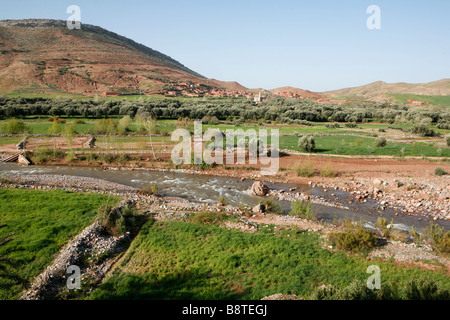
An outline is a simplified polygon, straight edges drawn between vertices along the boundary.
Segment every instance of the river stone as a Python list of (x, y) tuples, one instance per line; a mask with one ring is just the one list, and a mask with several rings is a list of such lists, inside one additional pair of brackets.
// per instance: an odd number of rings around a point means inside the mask
[(252, 186), (250, 192), (251, 195), (258, 196), (266, 196), (270, 191), (270, 189), (263, 183), (259, 181), (256, 181)]
[(259, 204), (253, 208), (252, 211), (254, 213), (264, 213), (265, 209), (265, 205), (261, 204)]
[(383, 183), (384, 182), (379, 179), (374, 179), (373, 182), (373, 184), (379, 186), (383, 184)]

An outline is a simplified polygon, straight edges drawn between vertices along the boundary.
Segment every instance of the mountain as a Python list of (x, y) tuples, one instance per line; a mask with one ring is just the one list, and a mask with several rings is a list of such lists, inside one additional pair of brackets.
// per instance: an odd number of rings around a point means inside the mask
[(424, 95), (436, 95), (441, 96), (446, 95), (450, 95), (450, 79), (442, 79), (442, 80), (426, 83), (415, 84), (407, 83), (392, 83), (392, 84), (380, 81), (358, 87), (342, 89), (325, 92), (321, 93), (329, 98), (347, 97), (345, 98), (359, 98), (364, 100), (379, 101), (389, 99), (388, 94), (401, 94)]
[(166, 94), (200, 96), (211, 91), (213, 95), (231, 95), (247, 89), (235, 82), (224, 82), (208, 79), (168, 56), (125, 37), (93, 25), (82, 24), (81, 30), (69, 30), (66, 25), (66, 21), (41, 19), (29, 19), (25, 20), (0, 20), (0, 92), (45, 93), (70, 93), (90, 95), (102, 94), (106, 95), (142, 93), (147, 94), (157, 93)]

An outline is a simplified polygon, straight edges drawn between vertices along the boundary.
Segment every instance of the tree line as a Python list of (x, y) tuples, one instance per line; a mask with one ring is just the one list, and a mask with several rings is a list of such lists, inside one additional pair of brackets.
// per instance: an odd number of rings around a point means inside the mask
[(245, 101), (227, 101), (213, 100), (197, 101), (164, 99), (153, 101), (127, 101), (123, 100), (107, 101), (59, 99), (35, 98), (14, 98), (0, 97), (0, 118), (5, 119), (38, 116), (101, 118), (107, 118), (113, 116), (123, 116), (127, 115), (133, 118), (140, 113), (148, 113), (160, 119), (171, 119), (188, 118), (194, 120), (206, 117), (214, 117), (220, 120), (251, 121), (275, 121), (285, 123), (307, 124), (311, 122), (336, 122), (359, 123), (374, 121), (389, 123), (421, 123), (434, 124), (443, 129), (450, 129), (450, 108), (442, 107), (426, 107), (420, 108), (403, 105), (393, 105), (385, 103), (355, 103), (342, 105), (332, 104), (322, 104), (307, 100), (286, 99), (277, 97), (269, 99), (258, 105), (249, 100)]

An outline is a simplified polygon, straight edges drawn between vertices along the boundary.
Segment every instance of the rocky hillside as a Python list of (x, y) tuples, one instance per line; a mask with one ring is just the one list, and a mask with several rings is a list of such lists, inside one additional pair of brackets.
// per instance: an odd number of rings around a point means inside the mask
[(107, 95), (141, 93), (157, 93), (173, 95), (189, 94), (193, 96), (200, 96), (211, 91), (215, 94), (236, 94), (247, 89), (238, 84), (208, 79), (186, 67), (170, 57), (127, 38), (96, 26), (83, 24), (81, 30), (69, 30), (66, 26), (66, 21), (54, 20), (30, 19), (32, 20), (0, 20), (0, 92), (43, 93), (73, 93), (89, 95)]

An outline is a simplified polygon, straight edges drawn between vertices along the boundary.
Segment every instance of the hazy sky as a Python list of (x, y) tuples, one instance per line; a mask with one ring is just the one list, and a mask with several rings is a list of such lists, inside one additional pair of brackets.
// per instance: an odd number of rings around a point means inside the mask
[[(225, 1), (209, 0), (146, 0), (111, 1), (101, 0), (38, 0), (3, 1), (0, 6), (0, 19), (46, 18), (66, 20), (70, 15), (65, 12), (68, 6), (74, 4), (81, 7), (81, 22), (97, 25), (132, 39), (170, 56), (191, 69), (207, 77), (227, 81), (236, 81), (250, 88), (262, 87), (268, 89), (284, 86), (292, 86), (317, 91), (323, 91), (366, 84), (375, 81), (421, 83), (450, 77), (450, 0), (429, 0), (425, 1), (405, 0), (319, 0), (313, 1), (291, 0), (229, 0)], [(365, 12), (370, 5), (378, 5), (381, 10), (381, 30), (368, 30), (366, 23), (370, 15)]]

